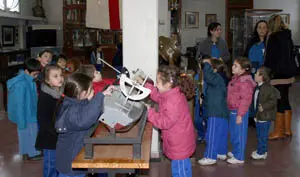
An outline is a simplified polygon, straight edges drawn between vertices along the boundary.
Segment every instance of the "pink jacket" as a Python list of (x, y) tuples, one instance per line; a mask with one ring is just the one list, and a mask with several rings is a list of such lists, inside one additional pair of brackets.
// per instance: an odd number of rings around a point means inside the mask
[(151, 84), (146, 84), (147, 88), (151, 89), (151, 93), (150, 95), (152, 100), (158, 103), (159, 107), (159, 112), (156, 112), (153, 107), (148, 110), (148, 121), (152, 123), (157, 128), (161, 129), (162, 134), (163, 146), (163, 150), (166, 156), (172, 160), (180, 160), (188, 158), (194, 153), (196, 146), (196, 141), (194, 128), (187, 101), (185, 95), (181, 92), (179, 87), (176, 87), (170, 90), (163, 93), (159, 93), (157, 89)]
[(230, 82), (229, 81), (228, 87), (227, 102), (229, 110), (237, 110), (237, 115), (243, 117), (248, 111), (252, 101), (253, 92), (256, 85), (251, 76), (252, 75), (245, 75), (241, 76), (234, 76)]

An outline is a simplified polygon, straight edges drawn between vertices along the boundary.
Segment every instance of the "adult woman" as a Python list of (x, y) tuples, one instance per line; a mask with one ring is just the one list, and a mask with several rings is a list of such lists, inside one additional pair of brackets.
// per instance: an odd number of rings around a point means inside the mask
[(200, 56), (201, 55), (205, 55), (210, 56), (213, 58), (221, 59), (226, 63), (229, 61), (230, 57), (230, 56), (226, 42), (226, 41), (221, 38), (222, 32), (221, 24), (217, 22), (212, 22), (214, 23), (209, 24), (207, 31), (207, 39), (202, 42), (197, 46), (196, 58), (197, 60)]
[(256, 23), (252, 37), (248, 43), (245, 51), (244, 56), (249, 58), (251, 62), (253, 70), (252, 73), (254, 74), (258, 68), (262, 66), (264, 62), (264, 61), (265, 41), (267, 36), (268, 30), (268, 26), (267, 21), (263, 20), (261, 20)]
[(281, 97), (278, 101), (277, 113), (276, 115), (275, 128), (274, 132), (269, 135), (269, 139), (277, 139), (282, 138), (286, 136), (292, 136), (291, 128), (291, 124), (292, 114), (291, 107), (289, 103), (289, 88), (294, 81), (294, 77), (296, 73), (296, 64), (294, 59), (292, 55), (293, 47), (293, 42), (291, 38), (291, 32), (284, 23), (279, 15), (273, 15), (269, 20), (269, 34), (266, 47), (266, 52), (264, 65), (269, 68), (274, 72), (274, 77), (271, 83), (273, 85), (279, 90)]

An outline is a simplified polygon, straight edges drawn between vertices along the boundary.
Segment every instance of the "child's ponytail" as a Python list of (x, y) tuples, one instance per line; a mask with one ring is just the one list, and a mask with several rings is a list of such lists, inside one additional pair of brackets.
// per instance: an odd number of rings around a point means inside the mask
[(163, 83), (164, 84), (168, 82), (169, 82), (172, 84), (172, 88), (179, 86), (181, 90), (181, 92), (183, 92), (188, 100), (192, 98), (194, 98), (193, 97), (195, 93), (195, 84), (192, 78), (188, 76), (185, 74), (180, 75), (180, 70), (178, 67), (170, 65), (170, 66), (163, 65), (159, 67), (158, 72)]
[(195, 84), (192, 78), (186, 74), (182, 74), (179, 79), (179, 85), (181, 90), (185, 95), (187, 99), (188, 100), (192, 99), (194, 97), (195, 93)]

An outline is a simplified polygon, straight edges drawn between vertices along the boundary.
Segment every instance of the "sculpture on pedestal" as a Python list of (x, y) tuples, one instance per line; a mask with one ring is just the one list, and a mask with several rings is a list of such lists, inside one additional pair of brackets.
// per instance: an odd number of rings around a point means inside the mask
[(36, 6), (32, 9), (33, 13), (33, 16), (38, 17), (43, 17), (44, 19), (45, 15), (45, 11), (42, 5), (42, 0), (36, 0)]

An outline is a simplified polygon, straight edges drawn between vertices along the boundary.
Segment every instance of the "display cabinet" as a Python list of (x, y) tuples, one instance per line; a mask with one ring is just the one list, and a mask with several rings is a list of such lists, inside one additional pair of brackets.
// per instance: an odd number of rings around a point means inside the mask
[(231, 43), (232, 51), (232, 57), (234, 58), (238, 56), (242, 56), (244, 52), (248, 42), (252, 36), (256, 23), (260, 20), (264, 20), (268, 21), (269, 17), (275, 13), (279, 13), (283, 10), (277, 9), (246, 9), (241, 11), (240, 11), (233, 14), (230, 20), (230, 31), (232, 39), (232, 45)]

